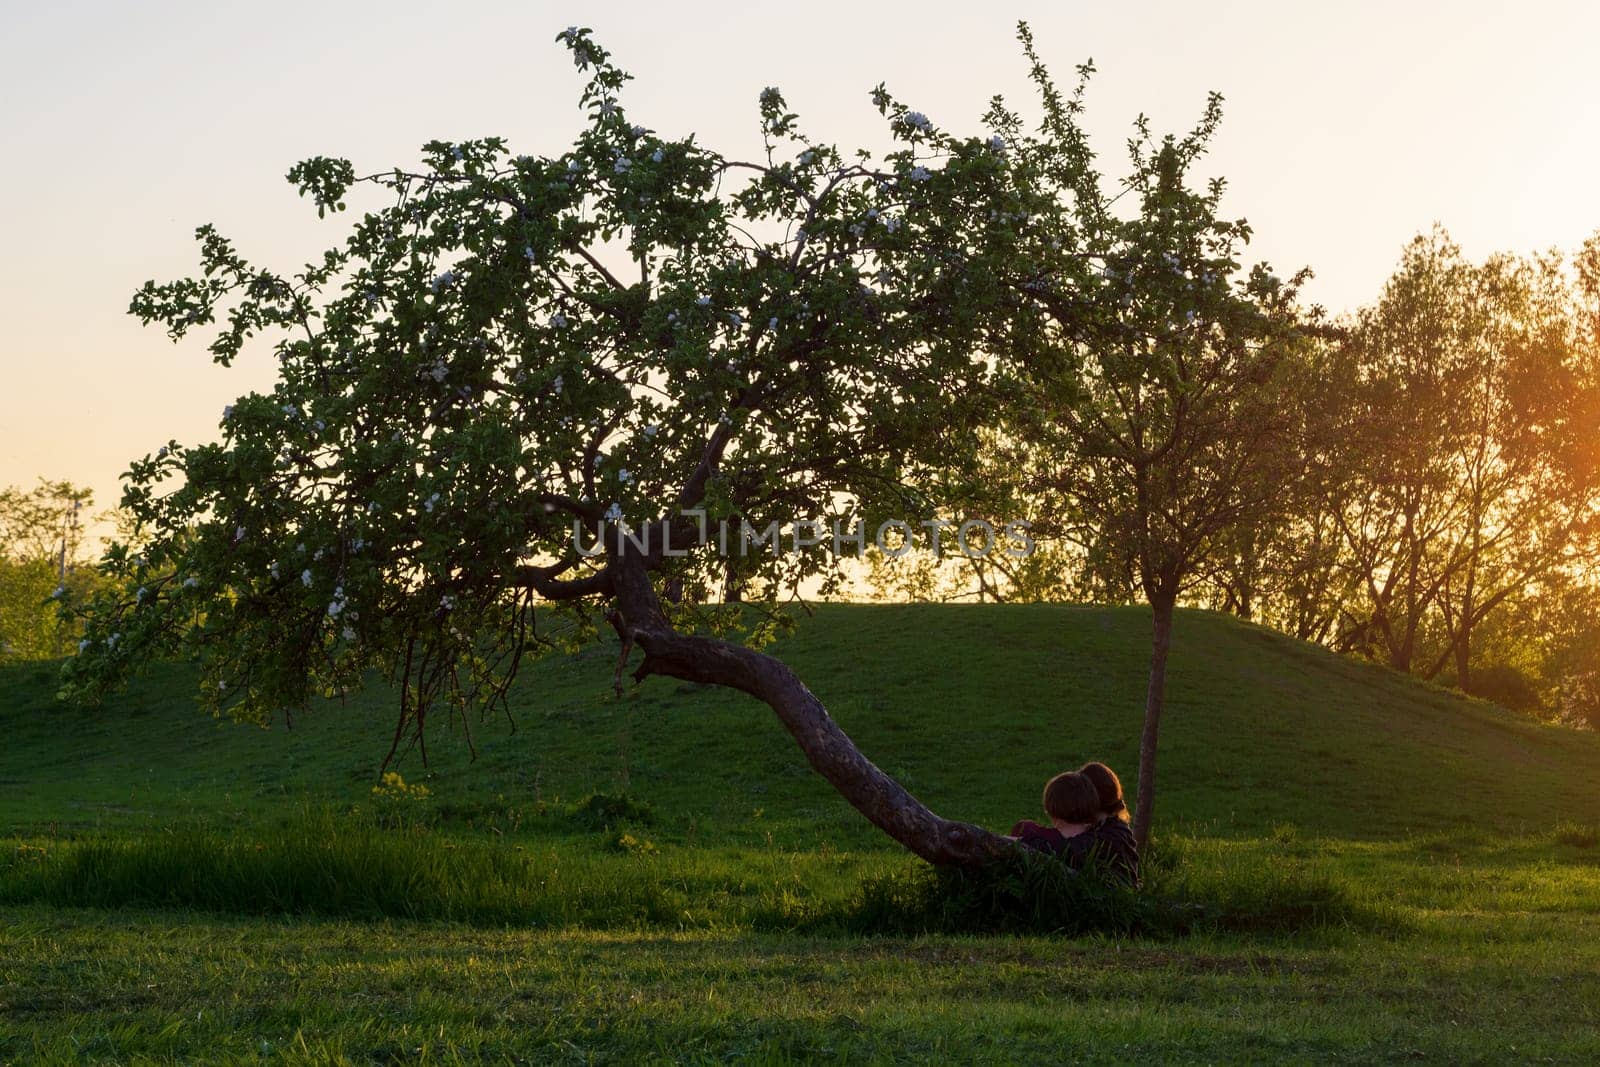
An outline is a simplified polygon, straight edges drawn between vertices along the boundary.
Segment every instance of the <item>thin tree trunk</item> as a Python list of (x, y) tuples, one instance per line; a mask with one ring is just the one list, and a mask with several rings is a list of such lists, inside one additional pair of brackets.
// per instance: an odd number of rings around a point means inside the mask
[(618, 613), (613, 621), (622, 637), (640, 647), (646, 656), (633, 675), (639, 681), (653, 674), (735, 688), (769, 704), (799, 745), (813, 768), (874, 825), (924, 860), (939, 865), (975, 866), (1011, 853), (1017, 846), (1009, 839), (975, 825), (951, 821), (937, 816), (863, 755), (807, 687), (779, 660), (740, 645), (676, 632), (665, 617), (642, 562), (633, 556), (614, 562)]
[(1464, 623), (1462, 632), (1456, 640), (1454, 651), (1457, 669), (1457, 688), (1464, 693), (1470, 692), (1470, 628)]
[(1133, 831), (1137, 847), (1143, 851), (1148, 841), (1152, 822), (1156, 777), (1156, 762), (1160, 720), (1163, 707), (1168, 656), (1170, 649), (1175, 597), (1163, 595), (1152, 598), (1153, 618), (1153, 633), (1151, 663), (1139, 759), (1137, 803), (1133, 826)]

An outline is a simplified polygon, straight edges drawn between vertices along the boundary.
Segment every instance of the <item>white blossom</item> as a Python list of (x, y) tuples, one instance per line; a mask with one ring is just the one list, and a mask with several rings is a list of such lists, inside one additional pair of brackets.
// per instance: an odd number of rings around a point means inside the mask
[(815, 160), (815, 151), (808, 149), (799, 154), (797, 161), (801, 167), (808, 166)]
[(60, 599), (65, 595), (66, 589), (64, 585), (58, 585), (54, 590), (50, 597), (53, 599)]
[(450, 594), (443, 594), (440, 599), (440, 607), (447, 611), (453, 610), (455, 603), (455, 598)]
[(269, 573), (272, 579), (276, 580), (279, 576), (279, 564), (276, 562), (272, 562), (269, 567)]
[(358, 638), (356, 633), (350, 626), (346, 626), (342, 629), (341, 636), (347, 642), (353, 642)]
[(1006, 143), (1001, 135), (997, 134), (990, 137), (988, 144), (989, 148), (996, 153), (1003, 153), (1006, 148)]
[(901, 221), (898, 217), (892, 216), (886, 216), (884, 219), (884, 225), (888, 233), (895, 233), (901, 225)]
[(555, 395), (559, 395), (562, 393), (564, 386), (564, 381), (563, 376), (557, 375), (552, 384)]
[(908, 178), (913, 181), (922, 182), (927, 181), (931, 175), (926, 167), (919, 165), (912, 168), (908, 173)]
[(524, 257), (531, 262), (536, 259), (536, 254), (532, 246), (528, 244), (523, 251)]
[(440, 494), (435, 491), (424, 503), (424, 510), (429, 513), (433, 512), (436, 504), (440, 501)]
[(313, 576), (312, 572), (308, 567), (302, 571), (301, 578), (302, 584), (309, 588), (313, 583)]
[(551, 315), (549, 322), (551, 326), (559, 329), (565, 327), (569, 321), (561, 311), (557, 311)]
[(193, 576), (188, 576), (183, 583), (183, 588), (194, 588), (198, 586), (199, 582), (197, 577)]
[(358, 553), (365, 547), (365, 542), (363, 538), (357, 537), (351, 542), (350, 549), (352, 553)]
[(223, 420), (226, 421), (232, 418), (234, 410), (234, 405), (230, 404), (224, 406), (223, 413)]
[(620, 468), (617, 473), (618, 480), (624, 484), (630, 484), (633, 480), (633, 474), (628, 468)]
[(632, 137), (637, 138), (642, 136), (648, 131), (641, 125), (634, 124), (630, 128), (630, 133)]
[(663, 150), (658, 146), (651, 154), (651, 160), (655, 163), (659, 163), (663, 162), (664, 156)]
[(431, 286), (434, 293), (436, 294), (449, 285), (455, 280), (455, 276), (454, 272), (450, 270), (446, 270), (433, 279)]
[(576, 174), (580, 172), (582, 168), (580, 163), (576, 158), (569, 160), (567, 167), (567, 172), (570, 174)]
[(615, 523), (622, 521), (622, 511), (619, 502), (612, 502), (608, 509), (604, 514), (604, 518), (608, 521)]
[(236, 543), (244, 540), (247, 532), (243, 526), (236, 527), (234, 539)]
[(141, 585), (136, 592), (136, 603), (142, 602), (142, 601), (147, 594), (147, 589)]
[(769, 319), (768, 326), (768, 330), (776, 331), (779, 323), (778, 316), (774, 316)]
[(659, 426), (656, 424), (649, 424), (643, 428), (643, 434), (647, 437), (653, 437), (659, 432)]
[(628, 157), (619, 155), (614, 159), (614, 169), (615, 173), (620, 174), (626, 173), (631, 168), (632, 162)]
[(83, 639), (78, 642), (78, 649), (80, 653), (86, 650), (91, 643), (88, 639)]
[(910, 111), (904, 117), (905, 123), (921, 132), (926, 133), (931, 130), (931, 122), (923, 113), (915, 111)]
[(442, 359), (434, 364), (429, 373), (436, 382), (442, 382), (447, 375), (447, 367)]
[(464, 160), (464, 151), (458, 146), (452, 148), (452, 154), (454, 159), (458, 162)]
[(696, 297), (696, 304), (701, 307), (709, 306), (711, 302), (709, 295), (702, 294)]

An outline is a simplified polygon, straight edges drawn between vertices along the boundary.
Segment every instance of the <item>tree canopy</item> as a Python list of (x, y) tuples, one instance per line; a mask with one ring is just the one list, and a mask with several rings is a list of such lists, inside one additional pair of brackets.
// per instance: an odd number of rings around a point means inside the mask
[[(349, 161), (319, 157), (294, 166), (288, 178), (324, 214), (374, 192), (388, 202), (363, 214), (342, 243), (291, 274), (254, 266), (211, 226), (200, 227), (201, 274), (139, 290), (131, 312), (180, 339), (211, 327), (210, 352), (225, 365), (259, 337), (271, 344), (282, 366), (273, 390), (241, 397), (222, 413), (220, 442), (189, 447), (174, 441), (133, 464), (124, 501), (146, 539), (139, 549), (114, 544), (106, 560), (122, 591), (92, 612), (87, 653), (69, 669), (69, 691), (93, 696), (153, 655), (197, 653), (210, 708), (256, 720), (387, 672), (403, 692), (396, 740), (421, 739), (430, 707), (499, 705), (523, 655), (592, 637), (602, 617), (645, 656), (635, 676), (663, 673), (742, 688), (774, 704), (817, 767), (878, 824), (932, 859), (974, 849), (983, 832), (936, 819), (864, 759), (787, 669), (745, 646), (679, 633), (689, 608), (661, 602), (666, 580), (702, 582), (725, 565), (708, 525), (839, 521), (841, 527), (930, 514), (941, 492), (960, 484), (969, 426), (986, 406), (996, 351), (1011, 330), (1000, 262), (1016, 253), (1017, 195), (1009, 158), (1020, 122), (996, 104), (985, 134), (955, 137), (879, 88), (872, 95), (894, 145), (880, 160), (808, 136), (776, 88), (759, 95), (764, 156), (748, 162), (646, 128), (623, 105), (626, 76), (583, 28), (559, 36), (586, 80), (579, 99), (588, 123), (569, 150), (550, 156), (514, 155), (500, 139), (427, 144), (422, 168), (358, 176)], [(768, 597), (805, 576), (837, 577), (833, 538), (791, 536), (781, 554), (762, 549), (741, 558)]]

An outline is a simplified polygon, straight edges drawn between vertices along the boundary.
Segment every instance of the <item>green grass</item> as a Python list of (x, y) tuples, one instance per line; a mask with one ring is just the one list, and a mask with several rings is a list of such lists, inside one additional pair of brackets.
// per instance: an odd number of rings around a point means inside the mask
[[(1070, 1060), (1584, 1062), (1600, 1056), (1600, 737), (1551, 727), (1218, 616), (1182, 613), (1175, 637), (1150, 900), (1185, 903), (1180, 921), (1144, 921), (1074, 938), (937, 933), (994, 913), (994, 886), (953, 895), (831, 793), (764, 706), (740, 695), (655, 679), (620, 700), (609, 694), (615, 646), (531, 666), (513, 698), (517, 729), (473, 721), (474, 762), (459, 728), (430, 736), (428, 767), (410, 752), (398, 769), (426, 798), (372, 792), (392, 722), (392, 696), (377, 690), (265, 730), (200, 717), (188, 668), (157, 666), (126, 695), (93, 710), (55, 705), (51, 668), (0, 669), (0, 1061), (497, 1062)], [(869, 755), (942, 814), (1002, 827), (1034, 812), (1041, 782), (1059, 768), (1100, 757), (1133, 779), (1149, 615), (1135, 610), (1055, 607), (824, 607), (778, 648)]]

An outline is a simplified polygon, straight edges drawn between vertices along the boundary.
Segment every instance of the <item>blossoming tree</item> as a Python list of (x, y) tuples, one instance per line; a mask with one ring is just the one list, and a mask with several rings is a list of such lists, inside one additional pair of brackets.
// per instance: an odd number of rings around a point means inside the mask
[[(210, 328), (213, 358), (227, 365), (253, 340), (271, 344), (282, 368), (271, 392), (246, 394), (224, 411), (217, 444), (166, 446), (132, 465), (125, 500), (145, 538), (138, 550), (114, 545), (106, 559), (123, 592), (97, 606), (67, 690), (93, 696), (153, 655), (196, 654), (204, 699), (214, 712), (259, 718), (387, 672), (401, 693), (395, 741), (422, 737), (430, 709), (501, 706), (523, 656), (591, 638), (609, 621), (638, 680), (661, 675), (741, 689), (772, 707), (818, 771), (874, 824), (932, 863), (977, 863), (1009, 846), (982, 828), (937, 817), (860, 753), (798, 677), (754, 643), (723, 640), (662, 591), (720, 576), (726, 564), (707, 529), (720, 521), (866, 520), (927, 515), (964, 470), (964, 427), (983, 414), (992, 359), (1013, 327), (996, 261), (1015, 250), (1008, 141), (1017, 125), (996, 105), (986, 134), (959, 139), (877, 90), (893, 146), (879, 161), (808, 137), (775, 89), (760, 95), (764, 157), (741, 162), (633, 123), (619, 96), (627, 78), (584, 29), (559, 36), (588, 79), (580, 97), (588, 122), (566, 153), (515, 157), (499, 139), (427, 145), (424, 166), (358, 178), (348, 161), (317, 157), (288, 174), (321, 213), (342, 211), (353, 194), (381, 198), (339, 245), (291, 275), (256, 267), (210, 226), (199, 229), (202, 274), (141, 289), (130, 310), (178, 338)], [(840, 578), (834, 546), (827, 537), (787, 554), (745, 553), (745, 580), (768, 590)]]

